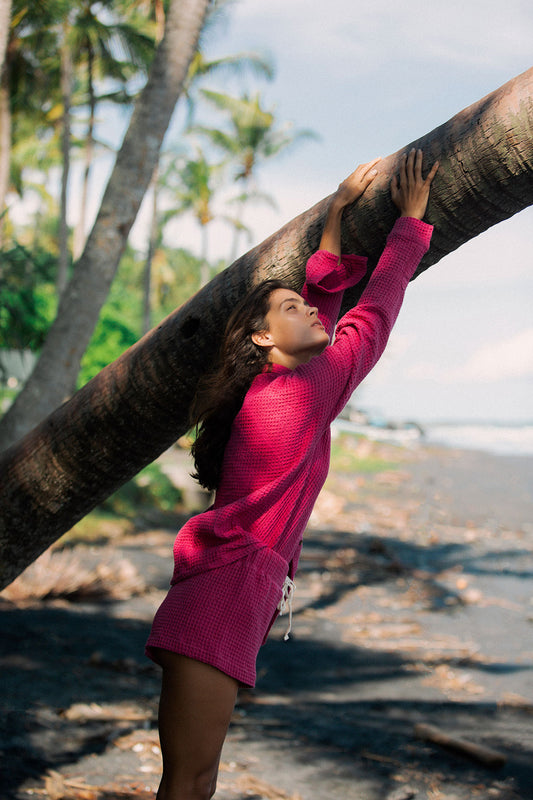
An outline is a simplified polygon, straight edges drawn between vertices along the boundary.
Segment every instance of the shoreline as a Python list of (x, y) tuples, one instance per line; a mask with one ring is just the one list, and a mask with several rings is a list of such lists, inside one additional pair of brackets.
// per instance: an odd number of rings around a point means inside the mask
[[(418, 502), (432, 513), (444, 514), (459, 525), (489, 525), (493, 528), (510, 529), (533, 535), (533, 455), (486, 452), (480, 449), (460, 447), (420, 440), (407, 446), (401, 444), (363, 440), (367, 442), (359, 447), (364, 452), (369, 450), (381, 455), (384, 459), (397, 457), (402, 475), (401, 488), (411, 503)], [(333, 464), (325, 488), (332, 483), (335, 468)], [(399, 491), (391, 487), (391, 494), (398, 496)]]
[(333, 424), (333, 433), (345, 433), (361, 435), (374, 441), (402, 445), (409, 447), (420, 445), (433, 445), (464, 450), (472, 450), (493, 455), (520, 455), (533, 457), (533, 422), (513, 423), (485, 422), (481, 423), (464, 421), (448, 422), (413, 422), (396, 425), (392, 423), (383, 425), (359, 424), (339, 418)]

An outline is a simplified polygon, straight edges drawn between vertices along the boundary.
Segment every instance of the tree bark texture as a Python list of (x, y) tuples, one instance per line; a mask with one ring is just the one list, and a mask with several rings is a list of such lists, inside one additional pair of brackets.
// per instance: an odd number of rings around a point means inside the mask
[(3, 70), (6, 58), (6, 52), (10, 29), (11, 13), (11, 7), (12, 5), (11, 0), (0, 0), (0, 75)]
[(199, 36), (210, 0), (172, 0), (169, 9), (165, 34), (157, 50), (147, 83), (139, 98), (109, 181), (95, 222), (73, 276), (61, 298), (56, 320), (50, 330), (33, 373), (0, 424), (0, 447), (16, 440), (72, 393), (79, 371), (79, 365), (96, 325), (101, 308), (106, 299), (132, 226), (157, 163), (160, 147), (188, 72), (188, 67), (196, 50)]
[[(298, 290), (303, 282), (306, 258), (317, 249), (329, 201), (327, 197), (235, 262), (95, 378), (0, 458), (0, 585), (5, 585), (57, 538), (118, 487), (153, 460), (188, 429), (189, 408), (199, 377), (212, 365), (230, 310), (249, 287), (265, 277), (282, 277)], [(508, 83), (411, 145), (424, 149), (426, 166), (438, 156), (442, 165), (434, 181), (427, 218), (436, 227), (431, 248), (420, 266), (419, 273), (468, 240), (533, 203), (533, 69)], [(345, 211), (343, 238), (346, 251), (368, 255), (370, 272), (375, 266), (396, 215), (390, 199), (389, 182), (397, 168), (403, 150), (382, 160), (378, 175), (361, 200)], [(362, 290), (359, 286), (346, 295), (345, 306), (355, 304)]]
[(70, 26), (68, 20), (64, 20), (62, 27), (62, 38), (60, 54), (61, 72), (61, 90), (63, 106), (63, 113), (61, 137), (62, 167), (60, 201), (59, 236), (58, 234), (59, 251), (58, 266), (56, 280), (56, 288), (58, 299), (62, 296), (68, 281), (68, 271), (70, 257), (69, 242), (69, 234), (67, 214), (68, 189), (70, 169), (71, 119), (71, 105), (74, 69), (68, 38)]
[[(4, 215), (6, 207), (6, 199), (9, 188), (10, 176), (10, 160), (9, 155), (11, 148), (11, 115), (9, 89), (9, 61), (4, 50), (2, 53), (3, 58), (2, 65), (0, 69), (0, 248), (4, 244)], [(4, 13), (5, 9), (0, 6), (0, 10)], [(8, 30), (9, 28), (9, 18), (8, 20)]]
[(86, 221), (90, 178), (95, 146), (94, 133), (96, 118), (96, 101), (94, 81), (94, 65), (95, 57), (92, 45), (88, 44), (87, 48), (88, 96), (89, 115), (87, 131), (85, 140), (84, 165), (79, 215), (74, 231), (73, 240), (73, 260), (78, 260), (83, 251), (85, 243), (85, 227)]

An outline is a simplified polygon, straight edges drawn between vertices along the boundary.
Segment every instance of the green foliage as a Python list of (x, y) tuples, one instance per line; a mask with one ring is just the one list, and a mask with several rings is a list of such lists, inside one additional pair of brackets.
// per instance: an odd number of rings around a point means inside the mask
[(46, 251), (38, 249), (31, 252), (20, 244), (16, 245), (0, 254), (2, 268), (0, 275), (0, 294), (2, 301), (0, 308), (0, 347), (11, 349), (28, 349), (35, 351), (41, 347), (56, 310), (56, 299), (53, 279), (56, 269), (56, 259)]
[(118, 358), (124, 351), (135, 343), (138, 337), (136, 330), (138, 325), (132, 326), (127, 307), (127, 295), (121, 301), (113, 297), (107, 302), (102, 310), (96, 329), (83, 359), (78, 381), (79, 387), (86, 383), (106, 366)]
[(182, 493), (162, 471), (158, 465), (154, 463), (146, 467), (133, 479), (125, 484), (102, 504), (102, 508), (120, 516), (126, 516), (131, 517), (147, 511), (157, 511), (165, 513), (178, 511), (182, 501)]
[(216, 148), (222, 150), (235, 164), (235, 180), (248, 181), (255, 173), (258, 164), (278, 155), (282, 151), (303, 139), (317, 137), (311, 130), (295, 130), (289, 122), (280, 126), (273, 111), (262, 108), (260, 95), (256, 93), (252, 98), (246, 94), (240, 97), (233, 97), (227, 94), (208, 90), (202, 90), (203, 97), (227, 116), (228, 130), (196, 126), (195, 130), (207, 137)]
[[(57, 270), (57, 180), (62, 162), (61, 137), (64, 101), (61, 85), (61, 49), (69, 48), (74, 67), (70, 100), (74, 133), (69, 148), (85, 152), (85, 182), (89, 173), (91, 152), (100, 144), (94, 133), (102, 100), (129, 103), (145, 81), (157, 38), (153, 3), (131, 3), (121, 0), (95, 4), (90, 0), (13, 1), (6, 71), (10, 91), (11, 131), (11, 190), (15, 190), (26, 204), (36, 209), (30, 227), (19, 227), (9, 213), (4, 216), (4, 241), (16, 236), (19, 242), (3, 254), (1, 269), (0, 348), (39, 351), (57, 311), (55, 277)], [(223, 166), (198, 150), (193, 156), (187, 143), (179, 160), (170, 155), (171, 170), (167, 170), (168, 159), (161, 162), (161, 194), (151, 272), (150, 322), (155, 324), (181, 305), (225, 264), (209, 264), (206, 258), (209, 223), (218, 218), (231, 225), (237, 233), (247, 230), (241, 218), (246, 203), (266, 197), (249, 187), (238, 197), (236, 214), (221, 214), (214, 204), (220, 190), (232, 185)], [(82, 385), (139, 339), (143, 324), (144, 259), (130, 250), (125, 254), (81, 367), (78, 385)], [(303, 134), (278, 126), (273, 113), (260, 107), (259, 96), (235, 98), (217, 94), (219, 108), (228, 119), (231, 140), (225, 152), (239, 162), (238, 176), (249, 175), (257, 162), (273, 155)], [(213, 93), (199, 95), (199, 88), (218, 74), (226, 87), (229, 77), (249, 75), (270, 80), (274, 66), (254, 53), (239, 53), (210, 61), (199, 51), (191, 64), (184, 91), (188, 103), (207, 98), (217, 108)], [(200, 227), (200, 255), (169, 246), (163, 239), (168, 219), (187, 212), (195, 215)], [(210, 22), (215, 29), (218, 14), (231, 5), (230, 0), (216, 0), (211, 6)]]
[[(0, 283), (0, 348), (37, 351), (41, 348), (49, 328), (55, 317), (57, 303), (55, 285), (57, 258), (38, 244), (31, 249), (18, 243), (0, 255), (1, 262)], [(83, 360), (79, 380), (80, 387), (137, 341), (141, 334), (143, 258), (129, 247), (123, 258), (108, 298), (102, 309), (99, 321)], [(201, 260), (187, 250), (166, 248), (158, 250), (153, 266), (152, 298), (155, 324), (160, 321), (183, 303), (198, 290)], [(218, 267), (211, 267), (213, 275)]]
[[(203, 261), (187, 249), (179, 248), (174, 249), (166, 247), (159, 250), (152, 266), (153, 277), (152, 282), (152, 301), (153, 317), (155, 325), (188, 300), (200, 287), (200, 273)], [(213, 275), (218, 271), (216, 267), (210, 267), (210, 271)]]
[[(122, 260), (107, 300), (102, 309), (98, 324), (82, 361), (78, 386), (82, 386), (106, 366), (117, 358), (140, 338), (142, 327), (142, 273), (145, 261), (129, 247)], [(152, 266), (152, 307), (154, 324), (158, 323), (192, 296), (198, 289), (201, 260), (187, 250), (166, 248), (157, 251)]]
[(98, 323), (86, 352), (82, 360), (78, 384), (80, 386), (86, 383), (107, 365), (118, 358), (124, 351), (136, 342), (140, 334), (142, 306), (141, 283), (142, 262), (129, 248), (121, 263), (107, 300), (101, 311)]
[(379, 452), (368, 451), (366, 446), (361, 453), (358, 449), (358, 444), (366, 441), (363, 436), (343, 435), (333, 440), (331, 450), (331, 471), (343, 472), (353, 474), (375, 474), (398, 467), (398, 462), (384, 459)]

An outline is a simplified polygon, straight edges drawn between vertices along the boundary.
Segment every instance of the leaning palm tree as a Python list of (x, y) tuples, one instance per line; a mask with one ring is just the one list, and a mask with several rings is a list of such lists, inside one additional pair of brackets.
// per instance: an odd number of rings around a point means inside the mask
[(170, 0), (164, 37), (154, 57), (147, 83), (137, 100), (134, 112), (107, 185), (97, 217), (72, 277), (62, 297), (56, 319), (51, 327), (33, 372), (0, 424), (0, 441), (9, 430), (8, 438), (16, 438), (32, 419), (41, 418), (72, 392), (79, 372), (79, 364), (94, 330), (102, 306), (107, 296), (133, 224), (158, 159), (160, 148), (187, 73), (188, 65), (196, 49), (199, 35), (210, 0)]
[[(87, 127), (84, 143), (84, 166), (80, 202), (80, 212), (74, 233), (73, 252), (75, 260), (81, 254), (84, 243), (89, 179), (94, 157), (97, 105), (105, 101), (131, 105), (134, 100), (126, 88), (132, 80), (138, 84), (145, 76), (153, 55), (154, 47), (154, 36), (150, 22), (123, 4), (115, 2), (106, 8), (106, 18), (102, 17), (102, 9), (91, 0), (78, 0), (69, 33), (69, 47), (74, 58), (79, 78), (84, 73), (85, 94), (84, 103), (87, 107)], [(97, 91), (97, 84), (103, 85), (111, 81), (115, 87), (110, 91)], [(163, 36), (156, 37), (157, 44)]]
[(70, 256), (68, 239), (69, 235), (67, 217), (67, 206), (68, 202), (67, 193), (70, 173), (71, 129), (71, 112), (74, 75), (74, 66), (70, 44), (68, 40), (71, 26), (69, 19), (72, 15), (72, 9), (60, 24), (59, 48), (60, 58), (60, 82), (62, 106), (62, 120), (61, 143), (62, 165), (61, 177), (58, 243), (59, 254), (56, 281), (56, 291), (59, 299), (67, 284)]
[[(189, 408), (198, 382), (215, 357), (221, 329), (237, 300), (250, 285), (267, 276), (282, 277), (297, 289), (302, 285), (305, 260), (317, 248), (329, 201), (326, 197), (236, 262), (122, 356), (103, 371), (0, 458), (0, 585), (6, 585), (63, 532), (173, 443), (188, 428)], [(530, 121), (533, 115), (533, 68), (409, 145), (423, 149), (428, 163), (438, 158), (442, 165), (434, 181), (427, 219), (436, 226), (431, 248), (420, 264), (419, 273), (483, 231), (533, 203), (533, 140), (530, 134)], [(389, 193), (390, 176), (397, 171), (403, 150), (380, 161), (378, 174), (362, 200), (345, 211), (343, 241), (346, 250), (368, 255), (370, 272), (374, 268), (396, 214)], [(355, 303), (362, 289), (358, 286), (346, 293), (344, 306)]]
[[(148, 244), (143, 274), (143, 300), (142, 333), (147, 333), (151, 326), (152, 264), (159, 241), (161, 237), (158, 222), (158, 209), (159, 201), (157, 188), (159, 180), (159, 160), (154, 168), (147, 193), (151, 200), (151, 207), (150, 211), (151, 217), (148, 229)], [(164, 36), (165, 24), (165, 5), (164, 0), (138, 0), (135, 6), (149, 18), (153, 18), (155, 25), (155, 41), (158, 47)], [(185, 91), (185, 82), (182, 91)]]
[[(253, 97), (247, 95), (237, 98), (218, 92), (203, 90), (202, 94), (211, 104), (228, 115), (229, 129), (225, 131), (218, 128), (210, 128), (203, 126), (195, 126), (194, 130), (206, 136), (214, 146), (222, 151), (234, 167), (234, 181), (243, 184), (244, 189), (241, 193), (240, 216), (242, 222), (246, 200), (257, 194), (257, 188), (254, 183), (258, 166), (263, 162), (271, 159), (287, 148), (306, 138), (314, 138), (315, 134), (309, 130), (294, 130), (290, 122), (279, 126), (273, 111), (262, 108), (260, 95), (256, 93)], [(240, 230), (236, 227), (230, 262), (236, 257)]]
[(8, 37), (9, 26), (11, 15), (11, 0), (0, 0), (0, 75), (2, 72), (5, 59)]

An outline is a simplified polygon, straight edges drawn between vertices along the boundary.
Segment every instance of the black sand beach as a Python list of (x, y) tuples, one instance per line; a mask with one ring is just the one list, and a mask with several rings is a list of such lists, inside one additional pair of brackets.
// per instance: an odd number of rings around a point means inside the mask
[[(298, 577), (291, 642), (282, 641), (288, 620), (280, 618), (259, 657), (257, 689), (241, 692), (223, 757), (216, 800), (248, 798), (278, 800), (467, 800), (528, 800), (533, 797), (533, 458), (498, 456), (423, 446), (407, 449), (361, 441), (353, 453), (346, 447), (335, 455), (333, 469), (310, 522)], [(168, 584), (174, 528), (147, 526), (135, 533), (118, 533), (110, 526), (107, 540), (63, 550), (83, 565), (109, 563), (115, 591), (93, 598), (32, 601), (22, 593), (0, 597), (2, 691), (0, 733), (0, 800), (44, 798), (55, 800), (153, 799), (160, 771), (156, 721), (159, 676), (156, 668), (143, 657), (143, 646), (152, 616)], [(448, 746), (429, 740), (436, 730)]]

